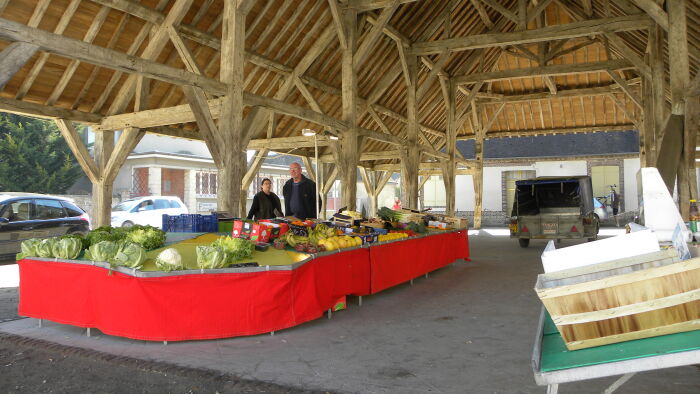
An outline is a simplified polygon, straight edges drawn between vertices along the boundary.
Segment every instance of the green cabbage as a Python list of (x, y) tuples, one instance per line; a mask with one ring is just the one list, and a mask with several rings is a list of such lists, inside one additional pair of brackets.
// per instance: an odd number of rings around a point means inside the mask
[(146, 258), (146, 253), (143, 247), (136, 243), (126, 242), (121, 244), (115, 256), (110, 262), (116, 265), (120, 265), (136, 269), (141, 269)]
[(53, 257), (64, 259), (73, 259), (77, 258), (81, 251), (82, 247), (82, 242), (75, 238), (65, 238), (63, 239), (58, 239), (53, 243), (52, 248), (52, 253)]
[(71, 238), (79, 240), (81, 243), (81, 249), (85, 249), (89, 248), (90, 244), (90, 240), (88, 238), (83, 236), (79, 234), (68, 234), (60, 237), (60, 239), (64, 239)]
[(25, 240), (21, 244), (21, 252), (16, 255), (16, 259), (19, 260), (23, 259), (27, 257), (39, 257), (36, 249), (38, 245), (42, 240), (37, 238), (33, 238)]
[(108, 241), (102, 241), (93, 245), (92, 244), (85, 254), (85, 258), (92, 261), (98, 261), (111, 262), (114, 258), (119, 250), (119, 246), (116, 242)]
[(126, 236), (127, 240), (142, 245), (147, 251), (161, 247), (165, 244), (166, 234), (164, 231), (151, 226), (133, 226)]
[(126, 232), (120, 228), (112, 228), (108, 226), (102, 226), (90, 232), (86, 237), (90, 246), (92, 246), (103, 241), (107, 241), (118, 242), (124, 240), (126, 236)]
[(36, 249), (37, 257), (41, 257), (48, 258), (55, 257), (53, 253), (53, 248), (54, 244), (58, 242), (57, 238), (46, 238), (48, 239), (43, 239), (37, 244)]
[(233, 263), (233, 262), (251, 257), (255, 247), (253, 243), (247, 240), (226, 236), (224, 237), (220, 237), (211, 244), (212, 247), (220, 248), (226, 255), (226, 263)]
[(155, 261), (155, 264), (157, 268), (163, 271), (168, 272), (175, 270), (180, 270), (185, 269), (181, 256), (177, 250), (173, 248), (169, 248), (162, 251), (157, 257)]
[(211, 246), (196, 246), (197, 264), (200, 268), (205, 269), (210, 269), (223, 268), (227, 265), (226, 260), (226, 256), (225, 252), (221, 249), (217, 247)]

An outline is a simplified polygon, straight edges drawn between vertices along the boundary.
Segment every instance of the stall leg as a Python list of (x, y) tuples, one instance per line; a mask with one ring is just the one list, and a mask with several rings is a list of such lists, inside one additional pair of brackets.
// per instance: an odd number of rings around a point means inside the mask
[(412, 278), (410, 281), (410, 286), (412, 287), (414, 285), (414, 281)]
[(43, 319), (38, 319), (38, 327), (41, 328), (43, 327)]
[(275, 331), (271, 331), (270, 334), (272, 336), (276, 335), (275, 334)]
[(360, 296), (358, 298), (358, 305), (361, 307), (362, 306), (363, 298), (364, 297)]
[(558, 392), (558, 384), (551, 384), (547, 386), (547, 394), (557, 394)]
[(168, 345), (168, 341), (163, 341), (163, 345)]
[(91, 337), (91, 328), (87, 327), (89, 328), (86, 328), (86, 335), (87, 337)]
[(429, 273), (426, 273), (425, 276), (426, 280), (429, 276)]
[(327, 312), (327, 318), (330, 320), (332, 317), (332, 309), (328, 309)]
[(611, 385), (604, 391), (604, 394), (610, 394), (612, 393), (629, 380), (636, 374), (634, 373), (628, 373), (622, 376)]

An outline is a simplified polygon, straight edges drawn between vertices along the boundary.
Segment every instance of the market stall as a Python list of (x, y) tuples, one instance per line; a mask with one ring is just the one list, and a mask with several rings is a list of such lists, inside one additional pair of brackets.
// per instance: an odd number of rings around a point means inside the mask
[[(29, 257), (19, 260), (20, 278), (20, 315), (88, 328), (97, 328), (107, 334), (135, 339), (165, 341), (223, 338), (272, 332), (301, 324), (320, 317), (346, 295), (368, 295), (409, 280), (469, 256), (466, 229), (433, 231), (423, 235), (310, 254), (288, 248), (280, 250), (271, 247), (263, 251), (255, 251), (237, 264), (237, 268), (202, 269), (197, 267), (197, 247), (208, 245), (222, 234), (205, 234), (148, 252), (143, 266), (138, 269), (85, 259), (68, 259)], [(168, 272), (159, 271), (153, 260), (166, 250), (179, 250), (185, 269)]]

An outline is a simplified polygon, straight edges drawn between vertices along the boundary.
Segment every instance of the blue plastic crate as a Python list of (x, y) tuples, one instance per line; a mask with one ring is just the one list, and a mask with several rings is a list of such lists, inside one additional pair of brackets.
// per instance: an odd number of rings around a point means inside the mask
[(214, 232), (218, 231), (218, 223), (216, 215), (184, 214), (173, 216), (163, 214), (163, 230), (167, 232)]

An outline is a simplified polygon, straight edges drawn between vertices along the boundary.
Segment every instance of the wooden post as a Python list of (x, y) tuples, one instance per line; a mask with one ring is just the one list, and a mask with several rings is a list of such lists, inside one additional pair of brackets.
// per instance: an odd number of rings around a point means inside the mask
[[(111, 209), (113, 181), (109, 181), (100, 176), (97, 182), (92, 183), (92, 196), (93, 210), (91, 219), (94, 227), (109, 226), (111, 222)], [(115, 135), (114, 131), (103, 130), (95, 132), (94, 150), (95, 160), (99, 173), (103, 174), (114, 148), (114, 139)]]
[(221, 165), (217, 164), (220, 170), (217, 197), (219, 211), (224, 211), (234, 216), (241, 216), (245, 207), (241, 207), (241, 190), (242, 182), (246, 169), (246, 156), (247, 142), (244, 137), (243, 124), (244, 51), (245, 35), (245, 14), (237, 6), (238, 1), (232, 0), (224, 0), (221, 49), (221, 81), (227, 85), (227, 95), (223, 98), (219, 131), (223, 140), (223, 145), (220, 150), (221, 154)]
[[(669, 24), (668, 40), (671, 94), (672, 114), (685, 115), (685, 96), (690, 77), (687, 36), (686, 0), (670, 0), (667, 2), (668, 8), (669, 20), (674, 22)], [(690, 168), (695, 168), (695, 146), (690, 144), (696, 139), (690, 135), (691, 128), (684, 127), (681, 159), (678, 167), (677, 176), (679, 203), (682, 217), (687, 220), (689, 212), (689, 201), (691, 197), (688, 177)]]
[(475, 163), (473, 175), (472, 174), (475, 195), (474, 214), (474, 222), (473, 227), (477, 229), (481, 229), (483, 201), (483, 152), (484, 134), (478, 114), (479, 106), (475, 101), (472, 105), (472, 123), (474, 128), (474, 132), (476, 136), (475, 143)]
[(447, 121), (447, 139), (446, 152), (450, 157), (443, 162), (443, 180), (445, 188), (446, 198), (446, 214), (452, 216), (455, 214), (456, 192), (455, 188), (456, 152), (456, 138), (457, 134), (455, 96), (456, 87), (453, 79), (450, 79), (448, 84)]
[(650, 56), (650, 64), (652, 71), (651, 85), (653, 110), (654, 128), (654, 146), (653, 165), (655, 165), (663, 135), (663, 131), (667, 116), (665, 104), (666, 103), (665, 92), (665, 68), (663, 56), (664, 34), (659, 25), (651, 28), (654, 32), (650, 34), (655, 38), (651, 41)]
[(354, 64), (355, 55), (357, 46), (357, 11), (353, 9), (345, 9), (342, 14), (343, 27), (347, 46), (342, 50), (342, 107), (343, 119), (349, 126), (335, 145), (334, 153), (338, 160), (337, 167), (341, 182), (341, 205), (346, 207), (350, 210), (354, 210), (356, 206), (357, 180), (357, 168), (359, 161), (360, 147), (357, 110), (358, 90), (357, 76)]
[(406, 59), (410, 83), (407, 87), (407, 114), (408, 121), (406, 129), (406, 140), (401, 155), (401, 198), (403, 207), (412, 208), (418, 208), (418, 172), (420, 161), (420, 154), (418, 138), (419, 128), (417, 116), (418, 107), (417, 98), (417, 57), (412, 54), (407, 54)]

